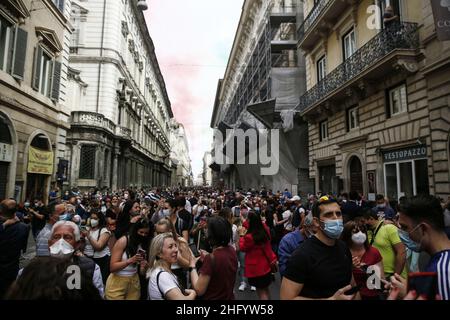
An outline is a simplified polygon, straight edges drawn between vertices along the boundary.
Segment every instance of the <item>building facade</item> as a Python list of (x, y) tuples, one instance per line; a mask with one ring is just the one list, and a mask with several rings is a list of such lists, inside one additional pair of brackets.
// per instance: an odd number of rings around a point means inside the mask
[(83, 1), (72, 1), (71, 20), (73, 35), (71, 39), (68, 78), (68, 108), (71, 114), (70, 121), (71, 128), (67, 136), (68, 186), (84, 189), (96, 186), (113, 190), (128, 187), (167, 186), (171, 184), (172, 163), (170, 161), (169, 124), (173, 116), (163, 77), (158, 64), (153, 43), (148, 31), (143, 13), (137, 1), (123, 0), (111, 1), (95, 0)]
[(173, 118), (170, 125), (170, 137), (171, 153), (170, 157), (173, 164), (175, 164), (174, 169), (175, 176), (173, 178), (173, 186), (184, 187), (188, 187), (193, 185), (193, 176), (190, 156), (189, 155), (189, 147), (185, 130), (184, 126), (180, 123), (179, 123)]
[(38, 198), (47, 201), (51, 185), (57, 181), (56, 173), (61, 159), (65, 156), (65, 140), (69, 126), (68, 121), (70, 114), (66, 109), (67, 97), (67, 83), (69, 44), (71, 30), (69, 21), (70, 9), (70, 1), (44, 0), (40, 1), (22, 0), (5, 0), (0, 3), (0, 175), (0, 199), (12, 197), (18, 201), (31, 200)]
[[(236, 130), (240, 129), (245, 132), (249, 130), (274, 129), (279, 130), (279, 171), (274, 175), (260, 175), (261, 164), (242, 164), (219, 164), (213, 162), (211, 166), (216, 173), (214, 179), (219, 187), (236, 188), (253, 188), (264, 186), (269, 189), (280, 190), (287, 188), (294, 192), (306, 193), (313, 191), (308, 172), (308, 148), (307, 123), (294, 115), (293, 109), (298, 103), (298, 98), (305, 89), (305, 77), (304, 60), (297, 50), (297, 24), (303, 21), (303, 1), (277, 1), (245, 0), (224, 78), (219, 81), (211, 124), (212, 129), (218, 129), (224, 134), (226, 129)], [(218, 158), (214, 150), (213, 159)]]
[(205, 186), (212, 186), (212, 169), (209, 167), (212, 162), (212, 159), (211, 152), (205, 152), (204, 156), (203, 157), (203, 166), (202, 175), (202, 185)]
[[(298, 30), (299, 47), (306, 55), (306, 66), (307, 92), (301, 96), (297, 110), (309, 125), (309, 175), (315, 182), (316, 191), (339, 193), (343, 191), (357, 191), (373, 200), (377, 192), (396, 200), (403, 196), (432, 193), (445, 198), (450, 194), (449, 152), (450, 108), (450, 41), (438, 41), (430, 1), (412, 0), (368, 0), (354, 1), (311, 0), (305, 1), (304, 12), (305, 20)], [(399, 19), (393, 23), (385, 25), (382, 19), (386, 5), (391, 5)]]

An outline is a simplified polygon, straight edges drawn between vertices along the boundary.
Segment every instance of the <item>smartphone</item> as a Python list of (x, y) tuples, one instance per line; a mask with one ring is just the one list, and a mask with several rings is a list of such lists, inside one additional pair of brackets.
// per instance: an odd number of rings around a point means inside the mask
[(194, 257), (198, 257), (202, 254), (198, 251), (196, 244), (194, 243), (190, 243), (189, 246), (194, 256)]
[(137, 252), (137, 254), (141, 255), (145, 260), (146, 258), (146, 251), (142, 249), (138, 249)]
[(361, 287), (361, 285), (358, 285), (353, 287), (344, 293), (346, 294), (344, 295), (353, 295), (360, 291)]
[(421, 295), (425, 295), (427, 300), (435, 300), (435, 298), (438, 293), (438, 280), (436, 272), (416, 272), (414, 273), (409, 273), (408, 278), (408, 292), (414, 289), (417, 293), (419, 297)]
[(234, 212), (234, 216), (237, 217), (241, 216), (240, 215), (240, 207), (236, 207), (238, 208), (235, 208)]

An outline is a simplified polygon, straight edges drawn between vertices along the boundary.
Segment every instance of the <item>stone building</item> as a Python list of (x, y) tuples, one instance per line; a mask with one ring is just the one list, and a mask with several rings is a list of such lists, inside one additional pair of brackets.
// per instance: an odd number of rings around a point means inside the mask
[[(279, 130), (279, 161), (275, 164), (279, 169), (276, 174), (261, 175), (261, 168), (265, 166), (260, 161), (256, 164), (246, 161), (236, 161), (226, 164), (214, 162), (218, 157), (217, 151), (213, 150), (211, 168), (216, 172), (212, 180), (214, 185), (233, 189), (238, 188), (257, 188), (264, 185), (267, 189), (282, 190), (286, 188), (295, 193), (311, 193), (313, 187), (308, 174), (308, 147), (307, 124), (300, 117), (294, 117), (293, 109), (297, 106), (299, 97), (305, 90), (305, 78), (304, 59), (297, 49), (297, 25), (303, 21), (302, 1), (288, 0), (283, 1), (277, 0), (266, 1), (256, 0), (246, 0), (243, 5), (242, 12), (223, 80), (219, 80), (211, 123), (211, 128), (218, 129), (224, 134), (226, 130), (242, 131), (246, 133), (269, 129)], [(258, 152), (263, 148), (259, 145), (246, 147), (249, 156), (252, 148)]]
[[(305, 20), (298, 30), (299, 47), (306, 55), (306, 67), (307, 91), (301, 98), (297, 109), (302, 117), (309, 122), (309, 176), (314, 179), (316, 191), (335, 193), (354, 190), (373, 199), (376, 193), (382, 193), (395, 200), (401, 197), (425, 193), (435, 194), (445, 198), (450, 195), (449, 148), (450, 108), (450, 41), (439, 41), (436, 36), (436, 29), (430, 1), (412, 0), (367, 0), (357, 1), (307, 0), (304, 7)], [(399, 19), (390, 25), (383, 23), (384, 8), (390, 4)]]
[(69, 126), (68, 119), (70, 115), (65, 106), (67, 101), (67, 81), (69, 41), (71, 32), (68, 19), (70, 12), (70, 1), (56, 0), (33, 1), (29, 0), (2, 0), (0, 6), (0, 199), (14, 197), (17, 201), (32, 200), (37, 197), (47, 201), (51, 184), (57, 181), (57, 169), (65, 154), (65, 140)]
[(184, 187), (193, 186), (193, 176), (191, 164), (191, 160), (189, 154), (189, 147), (187, 138), (184, 126), (180, 123), (173, 119), (172, 118), (170, 126), (170, 142), (171, 150), (170, 159), (173, 164), (174, 170), (172, 174), (172, 186)]
[(169, 123), (173, 116), (163, 77), (158, 64), (153, 43), (148, 31), (142, 10), (142, 1), (119, 0), (115, 1), (92, 0), (86, 1), (72, 1), (71, 22), (73, 26), (73, 35), (71, 39), (69, 64), (68, 105), (71, 115), (70, 121), (71, 129), (67, 138), (67, 150), (66, 157), (69, 162), (69, 186), (84, 189), (96, 186), (113, 190), (126, 187), (168, 186), (171, 182), (172, 163), (170, 162)]

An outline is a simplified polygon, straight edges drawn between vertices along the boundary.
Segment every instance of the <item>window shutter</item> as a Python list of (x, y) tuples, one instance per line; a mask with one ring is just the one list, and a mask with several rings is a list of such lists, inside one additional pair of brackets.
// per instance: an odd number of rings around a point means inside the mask
[(33, 73), (32, 84), (32, 88), (36, 90), (39, 90), (40, 70), (40, 64), (42, 57), (43, 52), (41, 47), (38, 45), (34, 50), (34, 64)]
[(52, 86), (51, 97), (54, 101), (58, 101), (60, 92), (60, 87), (61, 67), (61, 63), (57, 61), (54, 61), (53, 75), (52, 80)]
[(24, 70), (26, 54), (27, 44), (27, 32), (22, 29), (18, 28), (17, 27), (15, 35), (14, 50), (13, 56), (12, 75), (15, 77), (23, 80), (24, 76)]

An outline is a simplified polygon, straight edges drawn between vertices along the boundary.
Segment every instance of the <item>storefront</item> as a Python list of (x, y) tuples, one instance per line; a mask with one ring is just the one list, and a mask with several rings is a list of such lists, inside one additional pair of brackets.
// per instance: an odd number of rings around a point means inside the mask
[(11, 143), (5, 143), (6, 137), (1, 137), (0, 140), (0, 200), (4, 199), (6, 198), (8, 179), (9, 172), (12, 160), (13, 151), (13, 147)]
[(383, 156), (384, 178), (385, 195), (392, 199), (398, 200), (402, 196), (410, 197), (411, 196), (421, 194), (429, 194), (428, 168), (427, 151), (427, 145), (419, 145), (400, 149), (385, 151), (382, 152)]
[(0, 112), (0, 201), (6, 198), (13, 196), (15, 167), (15, 159), (14, 136), (14, 130), (12, 129), (10, 120), (6, 116)]
[(45, 202), (48, 200), (48, 196), (54, 164), (54, 155), (48, 138), (44, 134), (39, 134), (34, 137), (28, 150), (27, 176), (26, 185), (26, 199), (31, 201), (36, 198), (41, 199)]

